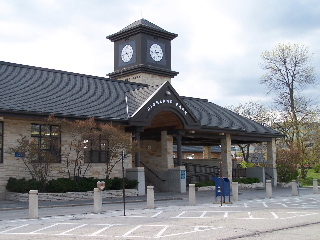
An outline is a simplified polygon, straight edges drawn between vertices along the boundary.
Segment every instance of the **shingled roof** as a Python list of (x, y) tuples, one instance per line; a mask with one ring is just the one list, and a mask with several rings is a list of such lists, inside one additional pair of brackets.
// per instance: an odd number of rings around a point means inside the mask
[(122, 120), (127, 119), (127, 115), (125, 97), (125, 92), (147, 86), (143, 84), (121, 81), (75, 73), (61, 71), (4, 62), (0, 62), (0, 110), (3, 112), (9, 112), (29, 114), (52, 114), (66, 116), (89, 117), (94, 117), (102, 119), (113, 119)]
[[(97, 119), (119, 121), (128, 121), (131, 115), (139, 109), (161, 86), (149, 86), (145, 84), (135, 83), (118, 80), (50, 69), (36, 67), (0, 61), (0, 113), (34, 115), (47, 115), (54, 114), (58, 116), (81, 118), (95, 117)], [(226, 129), (250, 133), (256, 133), (265, 135), (282, 136), (279, 132), (248, 119), (208, 101), (208, 100), (185, 97), (181, 98), (201, 124), (202, 128)]]
[(110, 35), (106, 37), (108, 39), (112, 41), (116, 41), (133, 35), (139, 33), (143, 33), (152, 34), (150, 35), (156, 34), (156, 36), (160, 36), (166, 39), (172, 40), (178, 36), (177, 34), (169, 32), (145, 19), (141, 18), (143, 19), (138, 20), (127, 26), (121, 30), (116, 33)]

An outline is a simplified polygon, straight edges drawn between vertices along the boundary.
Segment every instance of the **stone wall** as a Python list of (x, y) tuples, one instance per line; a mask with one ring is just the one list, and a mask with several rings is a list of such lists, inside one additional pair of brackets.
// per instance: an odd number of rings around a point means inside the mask
[[(4, 118), (4, 159), (3, 163), (0, 163), (0, 199), (3, 199), (6, 191), (5, 187), (9, 178), (10, 177), (31, 179), (31, 177), (26, 166), (24, 164), (22, 160), (9, 153), (10, 148), (16, 147), (18, 143), (17, 140), (21, 138), (21, 136), (31, 136), (31, 123), (37, 123), (41, 124), (41, 121), (37, 120), (14, 119)], [(70, 160), (75, 159), (75, 151), (70, 151), (70, 143), (73, 138), (68, 132), (65, 126), (61, 126), (61, 150), (62, 158), (61, 163), (52, 163), (48, 179), (55, 179), (59, 177), (68, 177), (68, 170), (73, 172), (72, 164), (67, 167), (66, 155)], [(84, 177), (104, 178), (106, 165), (105, 163), (91, 163)], [(122, 173), (121, 160), (116, 165), (110, 177), (122, 177)], [(130, 155), (125, 160), (124, 168), (132, 168), (132, 159)], [(87, 164), (81, 169), (83, 174), (87, 165)]]
[[(38, 196), (39, 201), (69, 201), (84, 200), (88, 200), (93, 199), (93, 191), (89, 191), (87, 192), (78, 192), (56, 193), (39, 193)], [(9, 201), (13, 201), (28, 202), (29, 200), (29, 194), (27, 193), (23, 193), (7, 192), (5, 196), (5, 200)], [(107, 191), (102, 191), (102, 198), (121, 198), (123, 195), (123, 190), (105, 190)], [(125, 195), (128, 196), (138, 196), (138, 191), (135, 189), (126, 189), (125, 191)]]
[(168, 135), (166, 131), (162, 131), (161, 134), (161, 141), (147, 140), (141, 141), (141, 161), (148, 167), (155, 171), (165, 171), (169, 169), (174, 168), (173, 153), (173, 137), (169, 135)]
[(142, 83), (147, 84), (152, 86), (155, 85), (160, 85), (165, 82), (167, 81), (171, 82), (171, 78), (157, 75), (150, 74), (144, 73), (137, 73), (139, 74), (134, 74), (129, 76), (123, 77), (118, 77), (117, 79), (131, 82)]

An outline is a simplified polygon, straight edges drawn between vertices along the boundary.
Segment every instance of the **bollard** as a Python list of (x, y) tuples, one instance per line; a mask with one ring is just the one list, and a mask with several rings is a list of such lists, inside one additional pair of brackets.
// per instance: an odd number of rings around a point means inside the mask
[(38, 217), (38, 190), (30, 190), (29, 193), (29, 218), (32, 219), (37, 219)]
[(292, 196), (298, 196), (297, 180), (296, 182), (296, 180), (292, 180)]
[(318, 179), (313, 179), (313, 192), (314, 194), (318, 194), (319, 193), (318, 186)]
[(189, 205), (194, 206), (196, 205), (195, 188), (195, 184), (189, 184)]
[(147, 186), (147, 208), (150, 209), (154, 209), (154, 186)]
[(236, 202), (238, 201), (238, 193), (239, 195), (238, 188), (238, 182), (232, 182), (232, 191), (233, 201)]
[(94, 188), (94, 213), (100, 213), (102, 210), (102, 191), (98, 188)]
[(268, 198), (272, 198), (272, 189), (271, 180), (266, 180), (266, 197)]

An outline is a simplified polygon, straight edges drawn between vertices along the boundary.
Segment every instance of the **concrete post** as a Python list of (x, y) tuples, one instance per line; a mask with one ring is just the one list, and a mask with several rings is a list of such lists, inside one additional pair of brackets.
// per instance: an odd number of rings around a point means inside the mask
[(195, 184), (189, 184), (189, 205), (194, 206), (196, 205), (196, 201), (195, 190)]
[(314, 194), (318, 194), (319, 193), (318, 186), (318, 179), (313, 179), (313, 192)]
[(271, 180), (266, 180), (266, 197), (268, 198), (272, 198), (272, 185)]
[(292, 180), (292, 196), (298, 196), (297, 180), (296, 182), (296, 180)]
[(150, 209), (154, 209), (154, 186), (147, 186), (147, 208)]
[(98, 188), (94, 188), (94, 213), (100, 213), (102, 210), (102, 191)]
[(38, 190), (30, 190), (29, 193), (29, 218), (32, 219), (37, 219), (38, 217)]
[(233, 201), (236, 202), (238, 201), (238, 182), (232, 182), (232, 191)]

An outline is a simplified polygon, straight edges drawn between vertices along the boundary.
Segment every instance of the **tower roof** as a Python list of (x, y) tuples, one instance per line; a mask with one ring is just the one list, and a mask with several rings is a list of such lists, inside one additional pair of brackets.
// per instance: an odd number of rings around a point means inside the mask
[(166, 39), (172, 40), (178, 36), (178, 34), (173, 33), (169, 32), (147, 20), (142, 18), (143, 19), (138, 20), (127, 26), (121, 30), (116, 33), (110, 35), (106, 37), (108, 39), (114, 42), (115, 41), (134, 35), (138, 33), (146, 33), (151, 35), (155, 35)]

